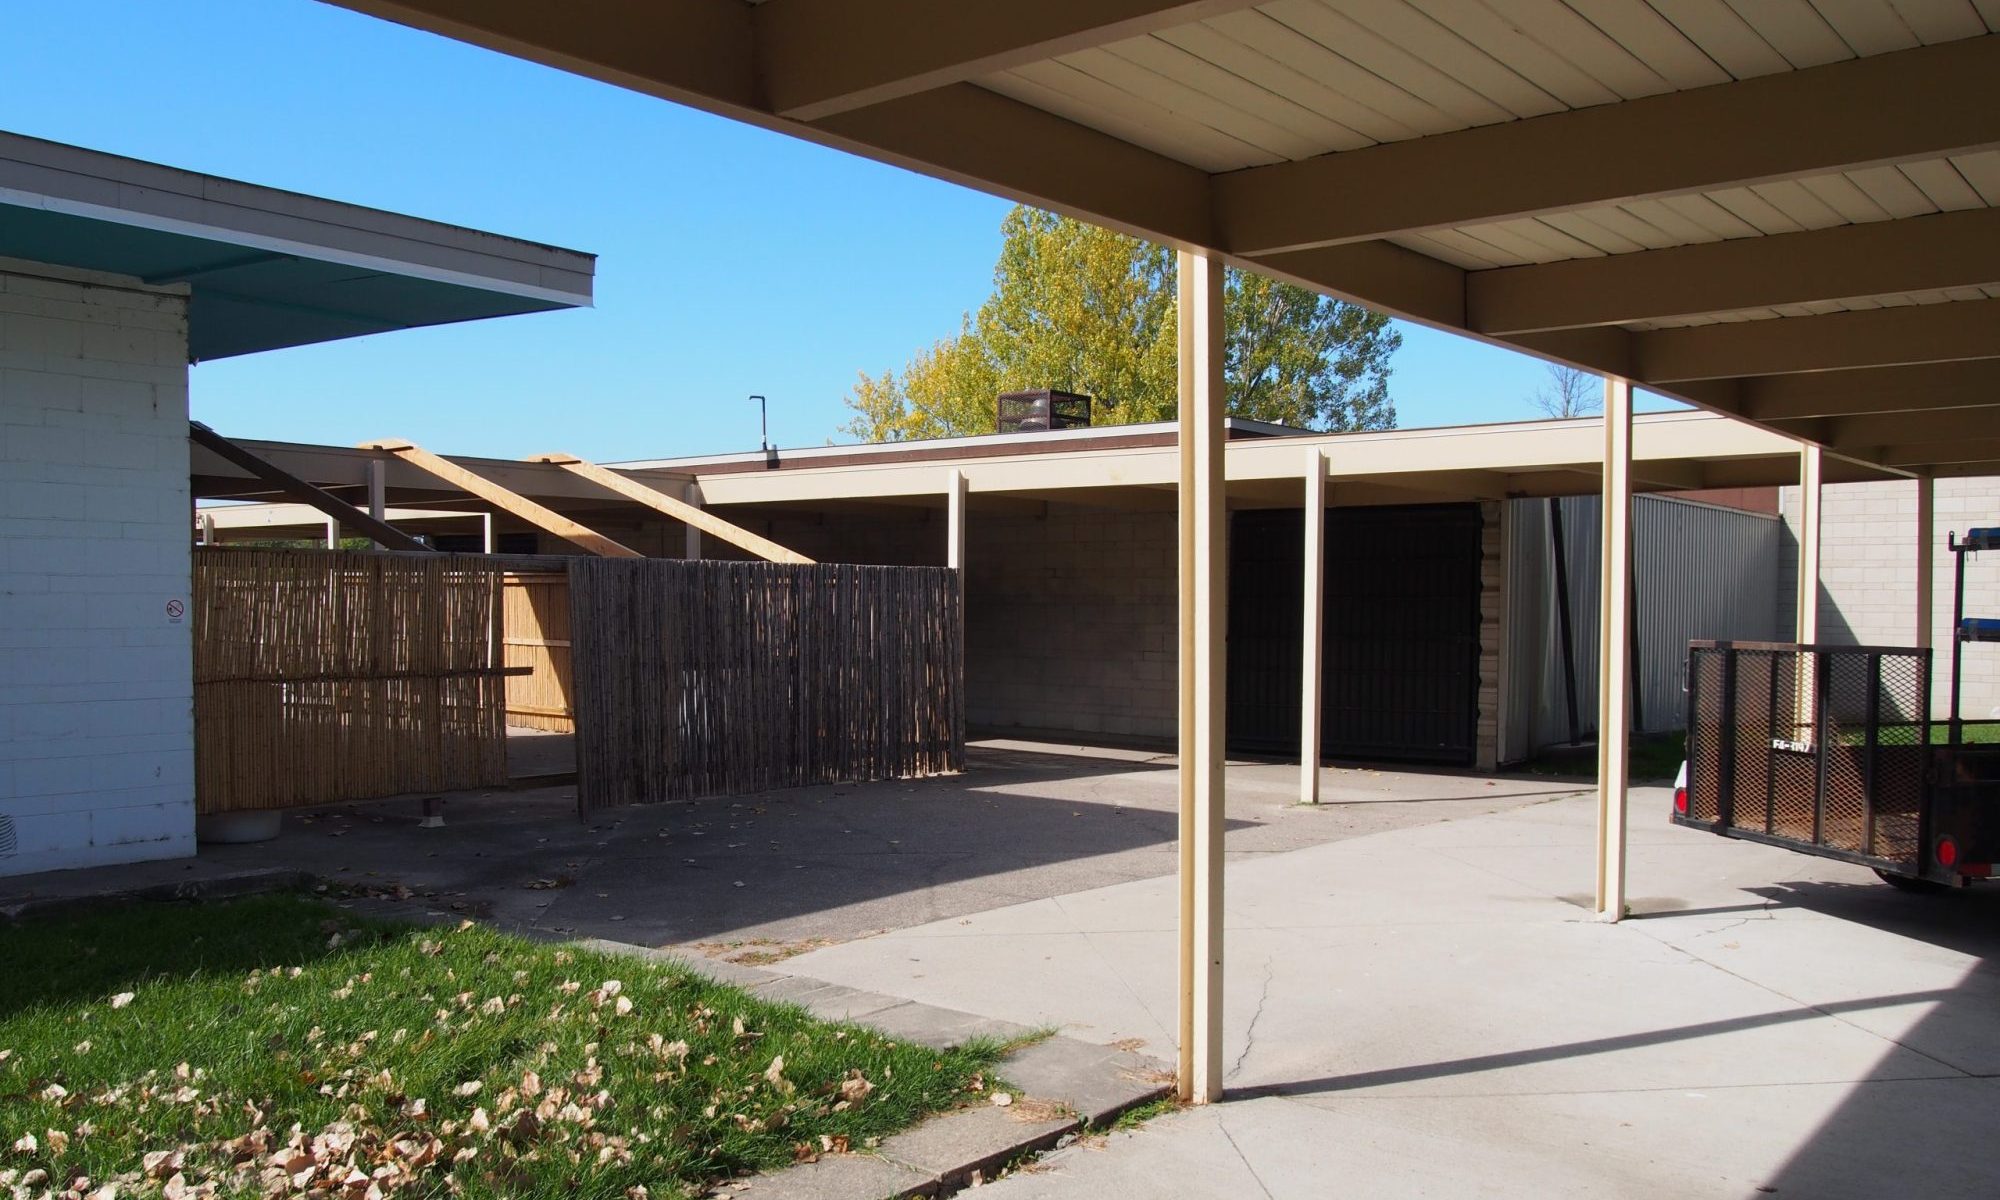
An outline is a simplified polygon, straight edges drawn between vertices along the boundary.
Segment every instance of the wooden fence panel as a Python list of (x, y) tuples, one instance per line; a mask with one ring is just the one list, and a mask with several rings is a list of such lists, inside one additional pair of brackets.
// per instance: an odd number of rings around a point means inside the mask
[(578, 559), (570, 564), (579, 807), (585, 809), (813, 784), (930, 775), (963, 769), (964, 743), (958, 573), (948, 569), (661, 560)]
[(508, 574), (503, 578), (505, 666), (528, 673), (508, 677), (506, 684), (507, 724), (511, 726), (572, 733), (574, 724), (571, 696), (573, 689), (569, 579), (565, 573)]
[(503, 674), (498, 659), (501, 607), (500, 571), (474, 555), (393, 556), (333, 551), (197, 548), (194, 552), (193, 619), (197, 810), (206, 814), (503, 785), (506, 780)]

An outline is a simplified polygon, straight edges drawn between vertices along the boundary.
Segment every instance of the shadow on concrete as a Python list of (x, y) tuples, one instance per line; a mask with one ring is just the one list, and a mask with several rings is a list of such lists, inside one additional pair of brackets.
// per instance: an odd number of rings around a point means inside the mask
[(2000, 976), (1996, 975), (1996, 950), (2000, 950), (2000, 886), (1985, 885), (1949, 894), (1908, 894), (1883, 885), (1799, 881), (1753, 890), (1777, 902), (1927, 943), (1974, 958), (1961, 984), (1936, 996), (1932, 1008), (1895, 1040), (1953, 1074), (1930, 1080), (1909, 1080), (1886, 1064), (1853, 1088), (1841, 1104), (1764, 1185), (1778, 1196), (1841, 1196), (1858, 1194), (1852, 1182), (1859, 1178), (1952, 1176), (1963, 1186), (1930, 1195), (1990, 1196), (2000, 1192), (2000, 1150), (1994, 1146), (1995, 1112), (2000, 1110), (2000, 1034), (1994, 1031), (2000, 1008)]
[(1848, 1013), (1944, 1000), (1953, 995), (1951, 991), (1928, 991), (1867, 998), (1615, 1036), (1410, 1066), (1233, 1089), (1231, 1098), (1327, 1094), (1442, 1078), (1451, 1078), (1548, 1062), (1619, 1052)]
[[(259, 845), (203, 847), (205, 865), (231, 867), (292, 867), (311, 871), (366, 899), (478, 917), (515, 930), (663, 945), (764, 939), (803, 944), (851, 937), (1172, 871), (1177, 824), (1171, 768), (1072, 755), (980, 750), (971, 771), (956, 777), (815, 787), (615, 809), (576, 819), (573, 787), (465, 794), (448, 798), (444, 829), (420, 829), (418, 805), (406, 799), (289, 813), (280, 839)], [(1231, 830), (1249, 829), (1255, 822), (1236, 818)]]

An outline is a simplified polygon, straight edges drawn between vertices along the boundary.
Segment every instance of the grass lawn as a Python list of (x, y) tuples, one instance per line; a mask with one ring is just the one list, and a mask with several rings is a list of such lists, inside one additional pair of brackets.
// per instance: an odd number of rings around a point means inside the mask
[[(1643, 782), (1672, 782), (1684, 756), (1684, 733), (1675, 732), (1636, 734), (1629, 739), (1630, 779)], [(1554, 747), (1545, 750), (1527, 763), (1524, 769), (1534, 774), (1595, 776), (1597, 772), (1597, 748), (1595, 743), (1576, 748)]]
[(675, 968), (525, 941), (469, 924), (454, 931), (377, 924), (301, 896), (279, 895), (213, 905), (144, 904), (0, 929), (0, 1131), (0, 1189), (110, 1196), (549, 1197), (695, 1196), (720, 1179), (828, 1152), (857, 1150), (927, 1114), (985, 1098), (998, 1044), (941, 1053), (853, 1026), (830, 1024)]

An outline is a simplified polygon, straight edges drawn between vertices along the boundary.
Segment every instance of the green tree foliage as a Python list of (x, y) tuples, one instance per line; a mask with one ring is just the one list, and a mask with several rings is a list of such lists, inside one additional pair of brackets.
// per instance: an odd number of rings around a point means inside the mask
[[(1107, 425), (1172, 419), (1177, 407), (1175, 260), (1172, 250), (1025, 206), (1006, 216), (992, 293), (975, 314), (964, 317), (959, 333), (917, 353), (901, 371), (861, 377), (846, 402), (854, 413), (844, 431), (870, 442), (993, 432), (995, 398), (1001, 391), (1047, 387), (1092, 395), (1094, 424)], [(1225, 286), (1226, 374), (1230, 415), (1324, 430), (1393, 428), (1396, 416), (1387, 391), (1390, 357), (1401, 342), (1385, 316), (1259, 275), (1230, 270)]]

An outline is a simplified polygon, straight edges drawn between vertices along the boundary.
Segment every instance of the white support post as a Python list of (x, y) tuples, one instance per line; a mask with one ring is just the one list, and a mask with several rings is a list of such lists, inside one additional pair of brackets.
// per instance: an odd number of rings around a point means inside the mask
[(947, 567), (963, 573), (965, 566), (966, 505), (968, 490), (968, 480), (961, 470), (952, 470), (949, 474), (947, 489)]
[(946, 553), (947, 567), (957, 575), (958, 584), (957, 623), (957, 656), (963, 686), (966, 659), (965, 655), (967, 578), (965, 557), (968, 487), (968, 480), (962, 471), (954, 469), (949, 474), (947, 486), (947, 540)]
[[(386, 475), (387, 463), (383, 458), (370, 459), (369, 468), (369, 515), (379, 522), (385, 520), (386, 508)], [(384, 548), (380, 542), (374, 542), (373, 547), (379, 551)]]
[(1602, 488), (1598, 747), (1598, 835), (1595, 908), (1599, 921), (1615, 922), (1624, 918), (1626, 903), (1626, 843), (1629, 771), (1631, 560), (1631, 463), (1632, 407), (1630, 382), (1607, 376), (1603, 406), (1604, 448)]
[(325, 521), (325, 545), (328, 550), (338, 549), (340, 544), (341, 528), (340, 522), (329, 515)]
[(1798, 538), (1799, 543), (1796, 606), (1795, 641), (1801, 644), (1816, 644), (1819, 639), (1819, 613), (1818, 594), (1820, 575), (1822, 512), (1822, 452), (1820, 446), (1808, 444), (1802, 447), (1800, 454), (1800, 480), (1801, 514)]
[[(700, 528), (690, 524), (685, 527), (685, 536), (683, 558), (690, 561), (700, 559), (702, 547)], [(703, 504), (699, 484), (691, 482), (684, 485), (681, 498), (689, 505), (699, 507)]]
[(1226, 542), (1226, 504), (1224, 470), (1223, 263), (1205, 255), (1182, 252), (1178, 258), (1180, 487), (1181, 737), (1181, 976), (1179, 1092), (1194, 1104), (1218, 1101), (1223, 1094), (1222, 1013), (1224, 962), (1224, 785)]
[(1916, 549), (1915, 636), (1912, 644), (1927, 649), (1932, 646), (1934, 566), (1934, 512), (1935, 480), (1926, 474), (1916, 479)]
[(482, 537), (483, 553), (490, 555), (496, 553), (496, 542), (494, 528), (494, 517), (491, 512), (481, 513), (482, 519)]
[(201, 536), (201, 544), (208, 546), (217, 544), (216, 527), (216, 521), (213, 513), (203, 513), (202, 517)]
[(1322, 703), (1322, 664), (1325, 509), (1327, 462), (1323, 449), (1309, 448), (1304, 477), (1304, 519), (1303, 598), (1301, 655), (1300, 804), (1319, 804)]

